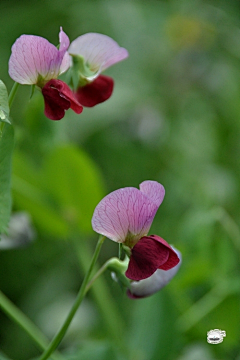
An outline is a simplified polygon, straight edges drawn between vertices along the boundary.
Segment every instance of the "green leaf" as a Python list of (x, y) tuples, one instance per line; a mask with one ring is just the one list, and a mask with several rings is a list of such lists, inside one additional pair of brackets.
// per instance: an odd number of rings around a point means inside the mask
[(11, 163), (14, 140), (13, 127), (7, 124), (3, 124), (3, 128), (0, 134), (0, 233), (6, 233), (11, 212)]
[(4, 122), (10, 124), (9, 117), (9, 110), (8, 99), (8, 95), (6, 87), (4, 83), (0, 80), (0, 122)]

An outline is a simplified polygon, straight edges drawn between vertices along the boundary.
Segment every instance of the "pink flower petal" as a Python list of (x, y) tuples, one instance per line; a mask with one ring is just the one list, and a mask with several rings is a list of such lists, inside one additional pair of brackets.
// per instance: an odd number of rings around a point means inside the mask
[(112, 65), (118, 62), (123, 60), (128, 57), (128, 53), (126, 49), (120, 47), (114, 40), (107, 36), (102, 34), (94, 33), (88, 33), (79, 37), (72, 42), (68, 50), (69, 54), (79, 55), (83, 57), (88, 65), (92, 71), (102, 71), (106, 69)]
[(127, 187), (114, 191), (102, 199), (95, 209), (92, 220), (92, 226), (95, 231), (105, 236), (114, 241), (122, 243), (125, 242), (125, 244), (131, 247), (142, 237), (146, 235), (149, 230), (158, 207), (150, 198), (137, 189), (132, 187)]
[(62, 62), (60, 66), (59, 75), (67, 71), (69, 68), (71, 64), (71, 59), (68, 53), (66, 52), (63, 57)]
[(60, 27), (59, 40), (59, 53), (64, 54), (66, 54), (64, 53), (68, 50), (70, 43), (70, 41), (68, 37), (64, 31), (63, 32), (62, 27)]
[[(61, 74), (68, 70), (71, 64), (71, 58), (68, 53), (67, 51), (70, 44), (70, 42), (68, 36), (63, 31), (61, 26), (59, 36), (59, 44), (60, 42), (59, 51), (59, 55), (60, 57), (59, 62), (61, 62), (60, 67), (59, 74)], [(62, 62), (61, 60), (62, 58)]]
[(128, 268), (125, 274), (129, 278), (133, 280), (140, 280), (145, 279), (151, 276), (161, 265), (166, 263), (168, 259), (170, 250), (169, 252), (170, 245), (166, 246), (165, 244), (160, 241), (156, 241), (153, 237), (142, 237), (137, 243), (132, 250)]
[(140, 191), (146, 195), (154, 202), (155, 202), (158, 207), (160, 206), (164, 198), (165, 194), (165, 190), (163, 186), (159, 183), (155, 181), (152, 181), (148, 180), (143, 182), (140, 184)]
[(151, 276), (143, 280), (138, 281), (134, 281), (130, 284), (130, 288), (128, 289), (127, 294), (130, 298), (135, 299), (146, 297), (151, 295), (158, 291), (168, 284), (178, 271), (181, 265), (182, 260), (181, 255), (181, 254), (178, 250), (173, 247), (171, 248), (176, 252), (178, 257), (180, 260), (178, 264), (174, 267), (167, 271), (159, 269), (154, 272)]
[(76, 93), (75, 94), (77, 99), (83, 106), (88, 107), (92, 107), (107, 100), (111, 95), (113, 90), (114, 83), (111, 77), (110, 77), (103, 75), (99, 75), (94, 81), (82, 87), (79, 87)]
[[(41, 78), (47, 81), (51, 79), (57, 78), (60, 72), (60, 69), (66, 71), (68, 65), (69, 67), (69, 57), (65, 56), (67, 47), (69, 43), (67, 35), (61, 30), (59, 37), (61, 42), (59, 50), (52, 44), (42, 37), (31, 35), (21, 35), (12, 46), (12, 53), (9, 60), (9, 74), (13, 80), (21, 84), (37, 84)], [(62, 61), (63, 62), (62, 69), (61, 67)]]
[(59, 120), (63, 118), (65, 114), (65, 110), (70, 108), (79, 115), (82, 112), (83, 108), (81, 104), (79, 104), (71, 90), (65, 83), (60, 80), (51, 79), (43, 88), (42, 93), (44, 97), (45, 106), (45, 110), (44, 112), (46, 116), (52, 120)]

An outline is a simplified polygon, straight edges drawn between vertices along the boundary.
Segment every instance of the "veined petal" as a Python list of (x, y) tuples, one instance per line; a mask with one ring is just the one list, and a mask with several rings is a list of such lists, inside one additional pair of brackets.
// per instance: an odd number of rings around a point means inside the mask
[(171, 246), (173, 250), (177, 253), (178, 258), (180, 259), (179, 263), (174, 267), (169, 270), (165, 271), (160, 269), (156, 270), (151, 276), (143, 280), (131, 282), (130, 287), (127, 292), (127, 295), (131, 298), (136, 299), (146, 297), (151, 295), (158, 291), (168, 284), (170, 281), (176, 274), (181, 266), (182, 258), (180, 251), (179, 251), (172, 246)]
[(65, 53), (68, 49), (70, 44), (70, 41), (68, 37), (64, 31), (63, 32), (62, 27), (60, 27), (59, 40), (59, 52), (65, 54)]
[(132, 187), (127, 187), (114, 191), (102, 199), (95, 209), (92, 220), (92, 226), (95, 231), (105, 236), (114, 241), (122, 243), (125, 242), (125, 244), (131, 247), (141, 238), (147, 234), (149, 230), (158, 207), (150, 198), (137, 189)]
[(124, 48), (120, 47), (114, 40), (107, 36), (102, 34), (96, 33), (88, 33), (80, 36), (71, 43), (68, 51), (69, 54), (78, 55), (82, 56), (92, 71), (97, 71), (99, 72), (104, 70), (116, 63), (123, 60), (128, 57), (128, 51)]
[(140, 191), (150, 198), (153, 202), (155, 202), (158, 207), (160, 206), (164, 198), (165, 194), (165, 190), (163, 186), (164, 185), (162, 185), (156, 181), (147, 180), (143, 182), (142, 182), (139, 187), (140, 187)]
[(67, 35), (61, 30), (59, 38), (61, 39), (62, 45), (60, 43), (60, 51), (52, 44), (42, 37), (31, 35), (21, 35), (12, 46), (12, 53), (9, 60), (9, 74), (13, 80), (21, 84), (37, 84), (40, 76), (45, 82), (51, 79), (56, 79), (60, 72), (61, 65), (64, 59), (62, 70), (66, 70), (68, 61), (69, 61), (67, 55), (65, 58), (66, 48), (69, 42)]
[(59, 74), (61, 74), (68, 70), (71, 64), (71, 58), (68, 53), (67, 51), (70, 44), (69, 38), (68, 37), (64, 31), (63, 32), (62, 27), (60, 27), (59, 40), (59, 45), (60, 43), (59, 50), (59, 57), (60, 67)]
[(68, 53), (66, 52), (64, 55), (60, 66), (59, 75), (67, 71), (71, 64), (71, 59)]

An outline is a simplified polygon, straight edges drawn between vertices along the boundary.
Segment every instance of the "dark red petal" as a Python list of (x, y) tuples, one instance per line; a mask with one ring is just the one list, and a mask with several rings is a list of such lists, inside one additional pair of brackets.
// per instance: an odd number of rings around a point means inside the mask
[(169, 250), (169, 256), (166, 262), (158, 267), (160, 269), (164, 270), (168, 270), (174, 267), (178, 264), (180, 260), (177, 254), (172, 248), (165, 240), (160, 237), (156, 235), (150, 235), (149, 237), (161, 243), (166, 246)]
[(94, 81), (88, 84), (83, 87), (79, 87), (75, 95), (77, 99), (83, 106), (88, 107), (92, 107), (107, 100), (111, 95), (113, 91), (114, 83), (113, 79), (110, 77), (103, 75), (99, 75)]
[(161, 242), (151, 237), (142, 237), (132, 249), (131, 255), (129, 263), (128, 268), (125, 274), (129, 278), (136, 281), (148, 278), (162, 265), (166, 263), (168, 259), (170, 251), (168, 246)]
[(47, 117), (53, 120), (59, 120), (63, 118), (65, 114), (65, 110), (71, 109), (79, 115), (83, 110), (82, 105), (78, 103), (71, 89), (62, 80), (53, 79), (46, 83), (42, 90), (43, 95), (45, 104), (45, 108), (44, 112)]

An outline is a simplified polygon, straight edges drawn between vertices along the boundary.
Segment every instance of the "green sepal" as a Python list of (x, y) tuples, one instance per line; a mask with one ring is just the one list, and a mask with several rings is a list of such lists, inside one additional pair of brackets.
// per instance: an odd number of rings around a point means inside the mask
[(77, 55), (73, 55), (71, 54), (73, 62), (72, 69), (72, 80), (74, 89), (84, 86), (92, 81), (92, 79), (97, 73), (97, 71), (92, 71), (89, 66), (85, 61), (85, 59), (81, 56)]
[(35, 86), (35, 84), (31, 86), (31, 88), (30, 99), (31, 99), (34, 93), (35, 89), (36, 84)]
[(122, 243), (122, 248), (124, 252), (128, 257), (129, 259), (131, 255), (131, 249), (127, 246), (123, 244)]
[(108, 261), (108, 267), (107, 265), (108, 270), (109, 270), (115, 274), (114, 278), (121, 286), (125, 288), (129, 288), (130, 284), (130, 280), (125, 276), (125, 273), (128, 267), (129, 260), (127, 256), (126, 256), (124, 260), (122, 261), (117, 258), (113, 258)]
[(0, 122), (11, 124), (10, 120), (9, 119), (9, 108), (8, 97), (8, 93), (5, 85), (0, 79)]
[(7, 233), (8, 224), (10, 219), (11, 211), (11, 169), (12, 155), (14, 143), (14, 134), (12, 125), (6, 124), (0, 124), (0, 130), (1, 128), (0, 135), (0, 233)]

